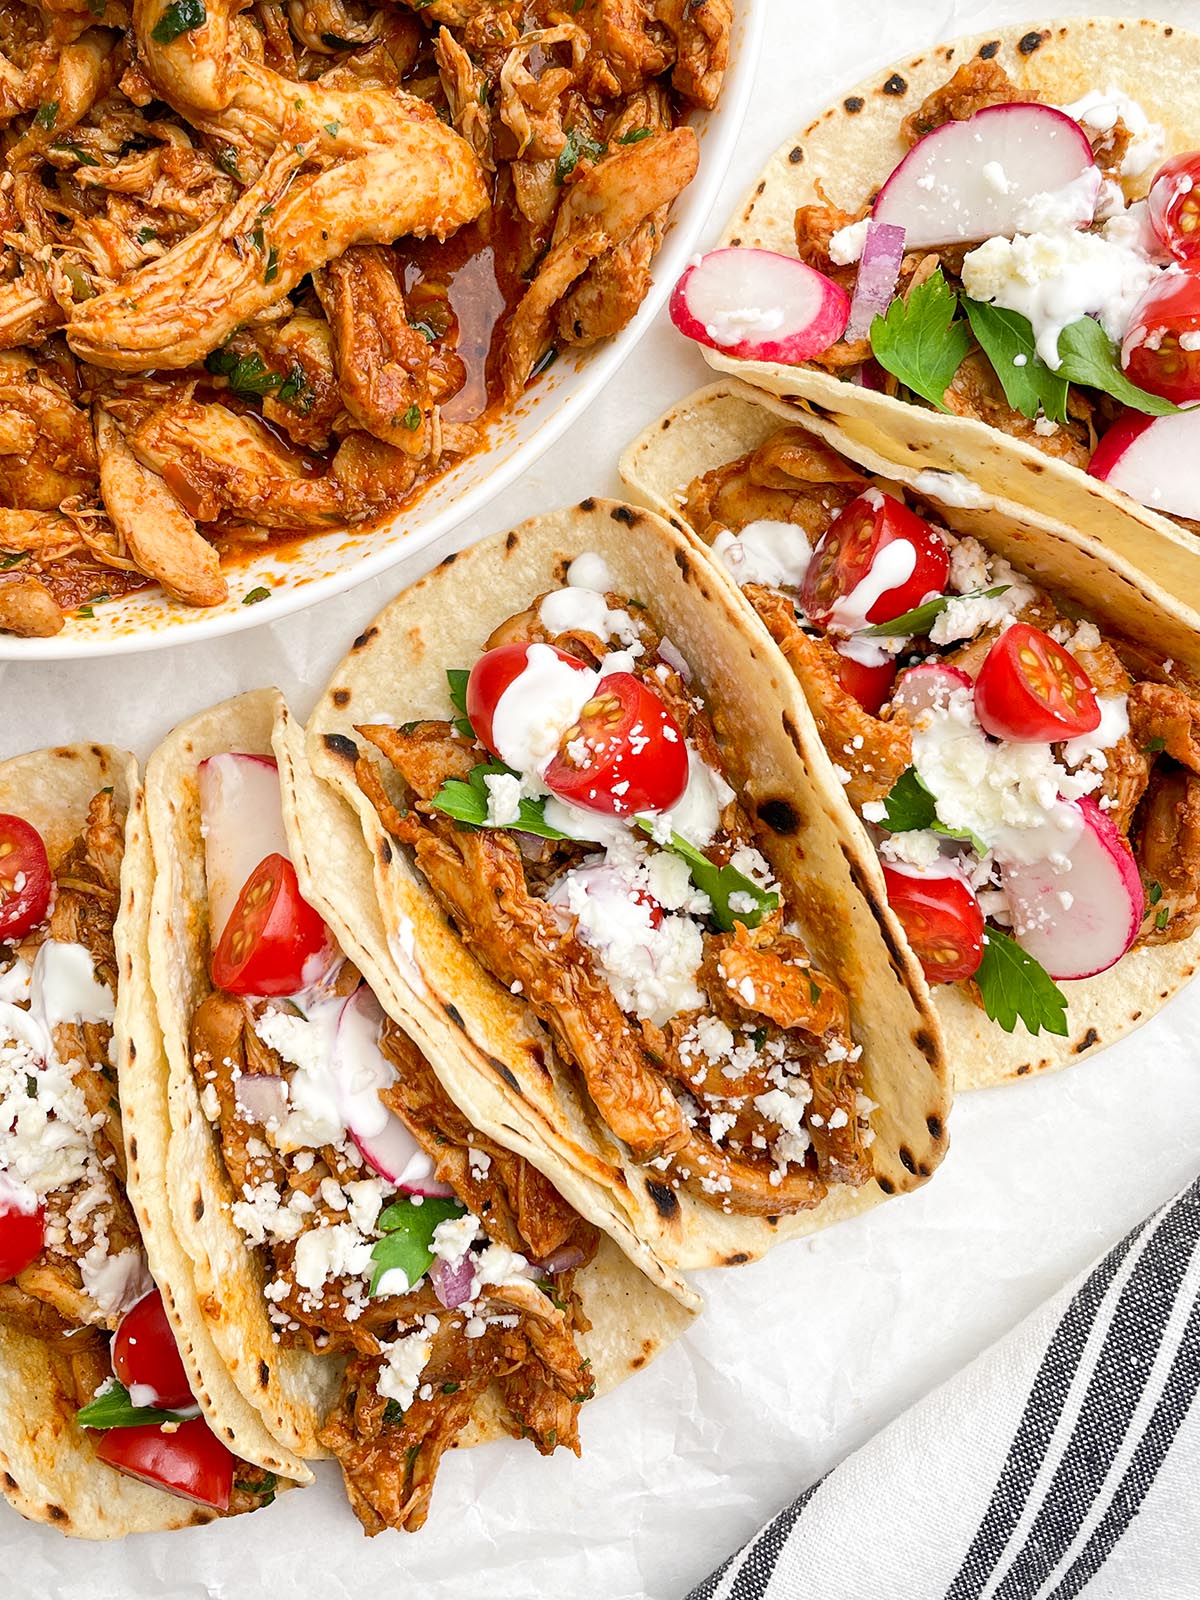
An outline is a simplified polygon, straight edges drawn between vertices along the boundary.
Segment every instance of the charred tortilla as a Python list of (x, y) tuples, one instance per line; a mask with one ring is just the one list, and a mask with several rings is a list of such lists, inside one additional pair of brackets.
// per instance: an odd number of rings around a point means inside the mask
[[(701, 390), (671, 411), (630, 446), (620, 464), (623, 477), (638, 498), (685, 528), (681, 508), (683, 489), (701, 475), (758, 447), (782, 426), (799, 422), (864, 475), (927, 499), (953, 533), (972, 535), (1109, 631), (1152, 642), (1186, 674), (1200, 674), (1200, 616), (1189, 611), (1108, 550), (1100, 538), (1075, 531), (1007, 501), (972, 494), (965, 479), (910, 465), (900, 467), (848, 437), (830, 422), (796, 412), (786, 404), (742, 384), (728, 381)], [(943, 1025), (956, 1088), (973, 1088), (1064, 1066), (1109, 1044), (1152, 1016), (1192, 975), (1200, 961), (1200, 932), (1177, 943), (1137, 947), (1101, 977), (1060, 985), (1069, 1002), (1067, 1036), (1029, 1035), (1021, 1024), (1005, 1034), (957, 985), (939, 985), (931, 992)], [(818, 767), (832, 801), (840, 802), (847, 828), (866, 846), (866, 828), (852, 807), (824, 749)], [(764, 624), (720, 563), (709, 558), (716, 581), (734, 594), (761, 649), (776, 648)]]
[[(813, 768), (819, 745), (810, 714), (788, 673), (745, 627), (740, 608), (683, 537), (658, 519), (614, 502), (588, 500), (574, 510), (538, 519), (452, 559), (400, 597), (365, 631), (335, 675), (308, 728), (308, 751), (316, 771), (356, 813), (372, 852), (395, 993), (455, 1098), (485, 1132), (540, 1167), (581, 1212), (605, 1229), (646, 1270), (673, 1288), (680, 1268), (736, 1264), (762, 1255), (776, 1239), (807, 1233), (925, 1180), (943, 1154), (947, 1105), (940, 1041), (931, 1011), (863, 852)], [(694, 691), (738, 738), (721, 746), (727, 773), (761, 824), (760, 846), (795, 906), (812, 956), (847, 992), (854, 1038), (861, 1044), (865, 1093), (875, 1102), (874, 1178), (859, 1190), (838, 1186), (815, 1209), (783, 1217), (731, 1215), (666, 1181), (657, 1168), (637, 1161), (599, 1120), (572, 1072), (531, 1025), (524, 1004), (474, 959), (357, 783), (354, 763), (368, 748), (356, 725), (446, 715), (446, 671), (474, 660), (495, 627), (562, 582), (568, 563), (587, 552), (606, 562), (619, 592), (636, 597), (687, 658)]]

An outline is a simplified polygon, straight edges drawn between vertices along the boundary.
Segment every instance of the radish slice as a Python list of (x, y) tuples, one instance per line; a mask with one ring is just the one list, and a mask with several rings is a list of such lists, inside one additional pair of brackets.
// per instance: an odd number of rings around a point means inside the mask
[(1136, 940), (1144, 911), (1144, 893), (1130, 845), (1099, 806), (1087, 796), (1073, 802), (1059, 801), (1079, 814), (1081, 829), (1066, 853), (1070, 868), (1061, 869), (1046, 859), (1027, 864), (1004, 865), (1001, 881), (1013, 915), (1013, 933), (1020, 944), (1055, 980), (1077, 980), (1100, 974), (1118, 962)]
[(405, 1124), (381, 1102), (378, 1092), (394, 1083), (397, 1071), (378, 1046), (383, 1013), (370, 989), (364, 983), (348, 998), (339, 1015), (334, 1043), (333, 1064), (338, 1104), (344, 1124), (370, 1168), (404, 1192), (426, 1196), (453, 1197), (453, 1188), (435, 1179), (433, 1159), (423, 1150)]
[(837, 283), (792, 257), (754, 248), (726, 248), (711, 252), (687, 269), (672, 291), (669, 309), (675, 328), (693, 340), (739, 359), (798, 364), (828, 349), (843, 335), (849, 315), (849, 299)]
[(1052, 219), (1057, 225), (1084, 226), (1092, 221), (1101, 179), (1088, 139), (1077, 122), (1060, 110), (1041, 104), (1015, 103), (984, 108), (965, 120), (947, 122), (921, 139), (892, 172), (874, 203), (873, 220), (904, 228), (908, 250), (1035, 231)]
[(929, 663), (909, 669), (900, 676), (892, 697), (893, 707), (905, 710), (910, 722), (920, 713), (935, 707), (944, 708), (952, 691), (972, 687), (972, 681), (968, 674), (959, 668), (945, 664)]
[(201, 762), (198, 776), (209, 908), (210, 936), (215, 949), (241, 891), (254, 869), (268, 856), (276, 852), (290, 859), (283, 822), (277, 768), (274, 759), (241, 753), (221, 753)]
[(904, 228), (872, 220), (868, 225), (845, 337), (849, 342), (867, 337), (876, 315), (884, 315), (892, 301), (904, 253), (905, 235)]
[(1191, 518), (1200, 518), (1200, 406), (1170, 415), (1152, 418), (1129, 410), (1105, 433), (1089, 464), (1088, 473), (1126, 493), (1151, 509)]

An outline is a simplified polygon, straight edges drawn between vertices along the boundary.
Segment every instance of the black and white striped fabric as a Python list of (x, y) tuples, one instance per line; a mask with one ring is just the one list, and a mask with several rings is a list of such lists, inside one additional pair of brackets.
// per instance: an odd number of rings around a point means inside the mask
[(807, 1490), (689, 1596), (691, 1600), (984, 1600), (1194, 1600), (1200, 1594), (1200, 1185), (1199, 1179), (1128, 1234), (1099, 1262), (971, 1364)]

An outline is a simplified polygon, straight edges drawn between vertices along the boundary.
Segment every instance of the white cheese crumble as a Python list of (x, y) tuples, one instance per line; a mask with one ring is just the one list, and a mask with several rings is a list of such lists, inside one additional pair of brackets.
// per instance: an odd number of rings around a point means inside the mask
[(520, 778), (509, 773), (487, 774), (484, 779), (488, 797), (486, 818), (489, 825), (500, 827), (508, 826), (518, 821), (520, 814), (520, 804), (522, 793)]
[(812, 548), (802, 527), (792, 523), (768, 520), (758, 520), (747, 524), (738, 534), (723, 528), (716, 536), (711, 547), (713, 553), (739, 585), (754, 583), (781, 588), (800, 589), (811, 558)]
[(402, 1411), (406, 1411), (413, 1403), (423, 1372), (431, 1355), (433, 1342), (429, 1331), (422, 1325), (391, 1342), (382, 1344), (383, 1360), (377, 1381), (377, 1391), (383, 1398), (396, 1401)]
[(848, 265), (858, 261), (862, 255), (871, 218), (867, 217), (835, 231), (829, 240), (829, 255), (832, 262), (837, 265)]
[(1161, 161), (1165, 150), (1165, 133), (1161, 125), (1151, 122), (1141, 104), (1110, 84), (1104, 91), (1092, 90), (1062, 110), (1086, 127), (1105, 134), (1114, 127), (1118, 119), (1122, 120), (1132, 137), (1120, 169), (1122, 177), (1137, 178)]

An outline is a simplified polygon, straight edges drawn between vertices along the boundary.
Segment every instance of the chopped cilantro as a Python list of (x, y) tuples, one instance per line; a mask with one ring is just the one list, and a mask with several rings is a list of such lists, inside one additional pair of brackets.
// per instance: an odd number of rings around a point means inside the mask
[(48, 131), (54, 127), (59, 109), (59, 101), (55, 100), (40, 105), (33, 119), (34, 126), (44, 131)]
[(1155, 416), (1174, 414), (1180, 409), (1168, 400), (1140, 389), (1126, 377), (1120, 366), (1116, 347), (1099, 323), (1090, 317), (1083, 317), (1063, 330), (1058, 341), (1061, 375), (1071, 382), (1100, 390), (1140, 412)]
[(1037, 353), (1031, 322), (1019, 313), (964, 297), (962, 303), (975, 338), (994, 369), (1010, 406), (1028, 419), (1036, 419), (1040, 412), (1056, 423), (1067, 421), (1067, 381), (1061, 372), (1051, 369)]
[(454, 725), (460, 736), (474, 740), (476, 736), (467, 714), (466, 703), (466, 695), (470, 672), (466, 669), (447, 669), (447, 676), (450, 699), (459, 716)]
[(212, 352), (206, 357), (205, 366), (210, 373), (227, 378), (231, 390), (243, 397), (260, 397), (280, 386), (283, 381), (282, 376), (267, 369), (256, 351), (241, 357), (227, 347)]
[(428, 343), (434, 343), (438, 336), (434, 328), (428, 323), (422, 320), (416, 320), (411, 323), (412, 327), (423, 335)]
[(128, 1390), (113, 1378), (108, 1386), (86, 1405), (77, 1411), (76, 1420), (81, 1427), (103, 1430), (185, 1420), (197, 1414), (197, 1408), (179, 1411), (133, 1405)]
[(403, 1408), (397, 1399), (389, 1399), (385, 1406), (382, 1419), (385, 1424), (390, 1424), (401, 1420), (404, 1414)]
[(1006, 1032), (1013, 1032), (1018, 1016), (1033, 1036), (1042, 1030), (1058, 1035), (1067, 1035), (1066, 998), (1041, 965), (1007, 935), (989, 927), (984, 932), (984, 955), (975, 977), (986, 1014)]
[(422, 421), (422, 413), (419, 406), (414, 403), (405, 412), (401, 420), (402, 426), (409, 431), (415, 431), (420, 428)]
[(558, 347), (552, 344), (534, 364), (530, 372), (529, 381), (531, 382), (551, 367), (558, 360), (559, 352)]
[(136, 236), (138, 243), (145, 244), (157, 239), (157, 233), (155, 229), (146, 224), (138, 229)]
[(99, 160), (87, 151), (77, 142), (64, 139), (52, 141), (49, 148), (62, 153), (73, 155), (81, 166), (88, 167), (95, 167), (100, 165)]
[[(764, 914), (777, 908), (779, 904), (779, 894), (761, 888), (748, 877), (730, 865), (718, 866), (676, 832), (672, 832), (666, 848), (686, 860), (695, 886), (708, 896), (712, 905), (712, 918), (720, 930), (730, 932), (737, 922), (752, 928), (760, 923)], [(751, 911), (733, 911), (729, 903), (734, 893), (748, 896), (755, 904)], [(637, 818), (637, 825), (649, 834), (654, 825), (649, 819)]]
[(895, 833), (931, 829), (937, 819), (934, 797), (922, 782), (915, 768), (910, 766), (900, 776), (884, 800), (885, 813), (882, 826)]
[(241, 176), (238, 165), (238, 151), (232, 146), (226, 146), (217, 152), (217, 165), (226, 173), (241, 182)]
[(1164, 905), (1156, 913), (1154, 926), (1156, 930), (1161, 931), (1166, 928), (1170, 919), (1170, 910), (1169, 906)]
[(448, 1381), (441, 1385), (441, 1391), (443, 1395), (450, 1395), (458, 1392), (461, 1386), (458, 1382)]
[(8, 570), (28, 559), (30, 555), (30, 551), (21, 551), (19, 552), (0, 552), (0, 571)]
[(598, 142), (583, 128), (573, 127), (567, 130), (565, 142), (555, 164), (554, 181), (555, 186), (562, 186), (566, 179), (576, 168), (581, 158), (596, 163), (604, 154), (608, 146)]
[(909, 293), (907, 301), (897, 296), (884, 316), (876, 316), (869, 331), (873, 354), (883, 367), (941, 411), (945, 411), (944, 394), (970, 347), (970, 334), (966, 324), (955, 320), (958, 300), (939, 269)]
[(341, 125), (340, 121), (335, 119), (324, 125), (324, 130), (331, 138), (336, 137), (340, 131)]
[(1160, 736), (1154, 736), (1143, 746), (1145, 753), (1152, 754), (1156, 754), (1161, 752), (1165, 749), (1166, 741), (1164, 737)]
[(269, 250), (267, 262), (264, 274), (264, 283), (269, 284), (275, 281), (278, 276), (278, 256), (277, 249), (272, 246)]
[(467, 1209), (455, 1198), (426, 1197), (417, 1205), (407, 1198), (391, 1203), (380, 1215), (377, 1225), (384, 1235), (374, 1246), (371, 1259), (375, 1264), (369, 1291), (374, 1296), (385, 1273), (397, 1269), (403, 1272), (410, 1290), (424, 1275), (433, 1261), (432, 1241), (436, 1226), (447, 1219), (464, 1215)]
[(1161, 899), (1163, 891), (1160, 883), (1154, 880), (1148, 888), (1147, 895), (1149, 902), (1151, 906), (1157, 905)]
[(639, 142), (651, 136), (652, 130), (647, 126), (642, 126), (628, 131), (617, 138), (616, 143), (623, 145), (631, 145)]
[(269, 598), (271, 593), (269, 588), (259, 586), (248, 592), (240, 603), (244, 606), (256, 604)]
[(357, 41), (351, 40), (332, 32), (321, 33), (321, 42), (332, 50), (360, 50), (363, 46), (363, 41)]
[(293, 362), (275, 397), (283, 404), (288, 406), (302, 416), (307, 416), (311, 410), (316, 398), (303, 367), (297, 362)]
[[(490, 776), (505, 775), (516, 776), (509, 767), (500, 762), (490, 761), (476, 765), (465, 779), (449, 779), (444, 782), (430, 803), (438, 810), (458, 821), (473, 827), (498, 826), (488, 821), (489, 794), (485, 779)], [(544, 801), (521, 797), (518, 816), (514, 822), (502, 825), (548, 839), (561, 840), (567, 836), (545, 823), (543, 811)]]
[(1001, 585), (985, 590), (972, 591), (964, 595), (944, 594), (931, 599), (891, 620), (857, 630), (861, 635), (872, 637), (900, 637), (925, 635), (938, 615), (956, 599), (995, 598), (1008, 591), (1009, 585)]
[(184, 33), (192, 31), (204, 25), (207, 15), (203, 0), (172, 0), (165, 8), (151, 32), (152, 41), (168, 46)]

